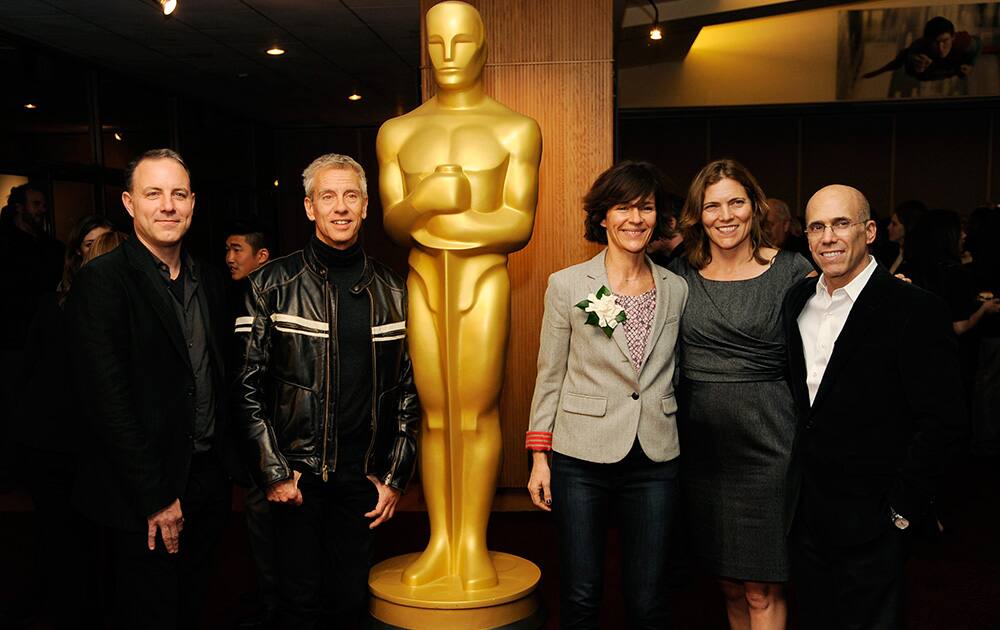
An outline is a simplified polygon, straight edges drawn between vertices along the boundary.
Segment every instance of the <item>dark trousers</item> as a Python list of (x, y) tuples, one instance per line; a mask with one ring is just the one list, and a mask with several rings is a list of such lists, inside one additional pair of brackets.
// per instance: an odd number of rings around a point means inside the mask
[(377, 505), (377, 490), (358, 465), (338, 468), (325, 482), (311, 473), (303, 474), (298, 485), (304, 498), (301, 505), (272, 504), (279, 565), (279, 605), (280, 627), (301, 630), (335, 627), (346, 628), (360, 627), (365, 616), (368, 596), (368, 577), (372, 554), (372, 531), (368, 528), (372, 520), (363, 516)]
[(264, 492), (255, 483), (247, 488), (245, 496), (245, 517), (251, 552), (256, 570), (258, 587), (261, 603), (267, 609), (277, 608), (278, 596), (278, 574), (276, 540), (271, 507)]
[(180, 499), (184, 522), (178, 554), (168, 554), (158, 533), (154, 552), (147, 548), (147, 532), (115, 531), (113, 541), (116, 572), (116, 604), (115, 627), (120, 630), (146, 629), (169, 630), (196, 628), (200, 609), (214, 569), (214, 552), (220, 540), (230, 511), (231, 485), (219, 461), (212, 453), (194, 455), (185, 493)]
[[(32, 605), (58, 628), (95, 628), (101, 626), (101, 576), (100, 571), (101, 529), (83, 517), (72, 504), (72, 491), (77, 472), (75, 456), (65, 453), (44, 451), (28, 445), (18, 444), (15, 448), (23, 483), (32, 498), (35, 540), (33, 588), (37, 591), (31, 594)], [(73, 526), (67, 530), (67, 523)]]
[(801, 517), (793, 530), (790, 542), (790, 557), (792, 564), (792, 580), (795, 596), (793, 602), (798, 618), (798, 627), (813, 630), (897, 630), (904, 627), (903, 608), (904, 566), (907, 554), (907, 533), (894, 529), (887, 515), (885, 531), (875, 539), (859, 545), (845, 547), (832, 545), (815, 535)]
[(599, 628), (599, 604), (602, 597), (605, 542), (610, 513), (616, 514), (619, 522), (622, 551), (622, 581), (629, 629), (662, 629), (669, 625), (666, 601), (665, 563), (669, 535), (679, 491), (677, 485), (678, 459), (661, 463), (650, 461), (637, 443), (622, 461), (611, 464), (597, 464), (554, 453), (552, 458), (551, 487), (554, 513), (559, 542), (560, 572), (560, 625), (564, 628)]

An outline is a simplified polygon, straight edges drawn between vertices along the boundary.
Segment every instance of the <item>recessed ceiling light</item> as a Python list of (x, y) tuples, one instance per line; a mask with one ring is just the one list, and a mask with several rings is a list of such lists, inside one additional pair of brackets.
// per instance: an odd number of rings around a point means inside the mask
[(285, 50), (275, 45), (270, 48), (265, 53), (272, 56), (279, 56), (285, 54)]
[(122, 135), (118, 132), (114, 132), (113, 136), (116, 141), (123, 141), (123, 139)]
[(39, 107), (35, 104), (30, 102), (24, 104), (24, 108), (31, 110), (36, 109)]
[(177, 0), (159, 0), (159, 4), (160, 4), (164, 15), (170, 16), (175, 10), (177, 6)]
[(353, 91), (347, 98), (351, 101), (358, 101), (362, 99), (362, 97), (357, 91)]

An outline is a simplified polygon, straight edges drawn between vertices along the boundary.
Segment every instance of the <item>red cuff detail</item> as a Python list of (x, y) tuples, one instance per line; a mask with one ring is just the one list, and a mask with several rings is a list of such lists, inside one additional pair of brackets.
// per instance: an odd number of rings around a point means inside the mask
[(552, 451), (552, 433), (543, 431), (527, 431), (525, 446), (527, 450), (536, 451)]

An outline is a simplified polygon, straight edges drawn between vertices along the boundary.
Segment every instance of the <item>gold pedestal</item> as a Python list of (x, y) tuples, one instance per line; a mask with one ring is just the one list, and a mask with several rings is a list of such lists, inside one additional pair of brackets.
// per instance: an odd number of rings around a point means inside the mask
[(410, 554), (389, 559), (376, 565), (370, 572), (369, 587), (372, 595), (370, 611), (376, 629), (436, 629), (446, 630), (501, 629), (534, 630), (542, 626), (542, 615), (535, 589), (540, 578), (540, 569), (530, 561), (506, 553), (490, 552), (490, 556), (498, 575), (499, 584), (491, 588), (469, 591), (463, 590), (459, 576), (447, 576), (423, 586), (413, 587), (405, 585), (401, 578), (404, 571), (420, 554)]

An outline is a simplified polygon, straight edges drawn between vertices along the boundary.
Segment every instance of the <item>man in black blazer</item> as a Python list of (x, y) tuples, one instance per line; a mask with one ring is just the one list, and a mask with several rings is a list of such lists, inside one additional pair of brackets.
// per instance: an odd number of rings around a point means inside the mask
[(805, 280), (791, 289), (783, 306), (788, 335), (790, 382), (799, 412), (799, 424), (790, 467), (787, 506), (793, 574), (800, 627), (811, 629), (887, 629), (903, 627), (902, 592), (907, 540), (913, 530), (933, 518), (930, 509), (944, 467), (963, 433), (965, 408), (961, 393), (957, 348), (945, 304), (931, 294), (895, 278), (867, 253), (877, 231), (866, 198), (854, 188), (837, 185), (820, 189), (809, 202), (806, 211), (808, 246), (823, 275)]
[(135, 235), (114, 251), (87, 264), (76, 278), (67, 306), (75, 353), (74, 365), (87, 440), (75, 500), (86, 515), (111, 528), (116, 568), (116, 628), (193, 628), (199, 600), (207, 585), (210, 552), (219, 540), (229, 512), (230, 486), (226, 472), (232, 453), (226, 439), (227, 395), (222, 344), (229, 329), (221, 275), (192, 258), (181, 246), (191, 222), (195, 203), (187, 167), (177, 153), (165, 148), (144, 153), (129, 165), (122, 200), (133, 220)]

